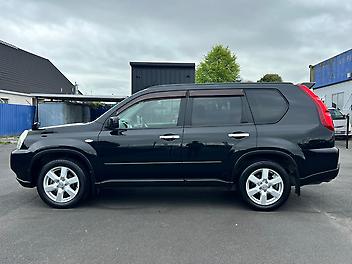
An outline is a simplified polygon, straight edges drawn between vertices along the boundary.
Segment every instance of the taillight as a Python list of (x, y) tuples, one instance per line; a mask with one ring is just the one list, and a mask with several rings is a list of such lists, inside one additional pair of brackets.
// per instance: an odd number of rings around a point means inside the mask
[(313, 101), (317, 107), (318, 110), (321, 123), (327, 128), (332, 131), (334, 131), (334, 125), (329, 111), (325, 104), (324, 104), (316, 94), (307, 87), (304, 85), (299, 85), (299, 86)]

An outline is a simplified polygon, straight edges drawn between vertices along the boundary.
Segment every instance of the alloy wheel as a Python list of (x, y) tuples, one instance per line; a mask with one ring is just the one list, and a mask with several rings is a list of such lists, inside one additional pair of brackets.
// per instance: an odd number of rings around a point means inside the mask
[(70, 201), (75, 198), (78, 192), (80, 187), (79, 183), (79, 179), (75, 172), (71, 169), (67, 167), (63, 166), (59, 166), (49, 170), (45, 175), (43, 181), (43, 186), (45, 194), (53, 201), (57, 203), (65, 203)]
[(284, 189), (284, 183), (282, 177), (275, 171), (271, 169), (267, 168), (261, 168), (256, 170), (250, 174), (246, 181), (246, 192), (249, 198), (255, 203), (262, 206), (268, 206), (273, 204), (278, 201), (281, 197), (283, 193)]

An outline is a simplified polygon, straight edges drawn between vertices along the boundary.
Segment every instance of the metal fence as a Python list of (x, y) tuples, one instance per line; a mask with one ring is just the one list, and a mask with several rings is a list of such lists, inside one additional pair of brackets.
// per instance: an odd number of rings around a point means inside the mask
[(18, 135), (26, 129), (31, 128), (34, 118), (35, 110), (34, 106), (21, 105), (9, 104), (0, 104), (0, 136), (13, 136)]

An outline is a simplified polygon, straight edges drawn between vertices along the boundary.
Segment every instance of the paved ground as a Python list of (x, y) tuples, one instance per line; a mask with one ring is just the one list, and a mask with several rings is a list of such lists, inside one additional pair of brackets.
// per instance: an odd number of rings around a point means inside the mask
[(98, 199), (87, 202), (78, 208), (70, 210), (56, 210), (47, 207), (38, 197), (35, 189), (26, 189), (19, 186), (9, 168), (8, 159), (10, 150), (14, 148), (13, 144), (0, 146), (0, 263), (131, 263), (135, 264), (198, 263), (301, 263), (352, 263), (352, 150), (341, 149), (341, 172), (339, 177), (331, 183), (307, 187), (302, 190), (302, 195), (298, 197), (292, 193), (288, 202), (278, 211), (267, 213), (254, 212), (248, 209), (231, 192), (211, 189), (128, 189), (103, 191)]

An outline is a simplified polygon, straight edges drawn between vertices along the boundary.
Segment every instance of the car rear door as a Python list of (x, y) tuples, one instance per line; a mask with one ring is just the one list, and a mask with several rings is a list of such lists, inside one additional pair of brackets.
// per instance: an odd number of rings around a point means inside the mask
[(214, 89), (212, 90), (191, 90), (188, 97), (186, 116), (183, 138), (183, 156), (186, 181), (211, 181), (228, 182), (232, 180), (232, 171), (237, 158), (242, 155), (244, 151), (256, 147), (256, 130), (243, 89)]

